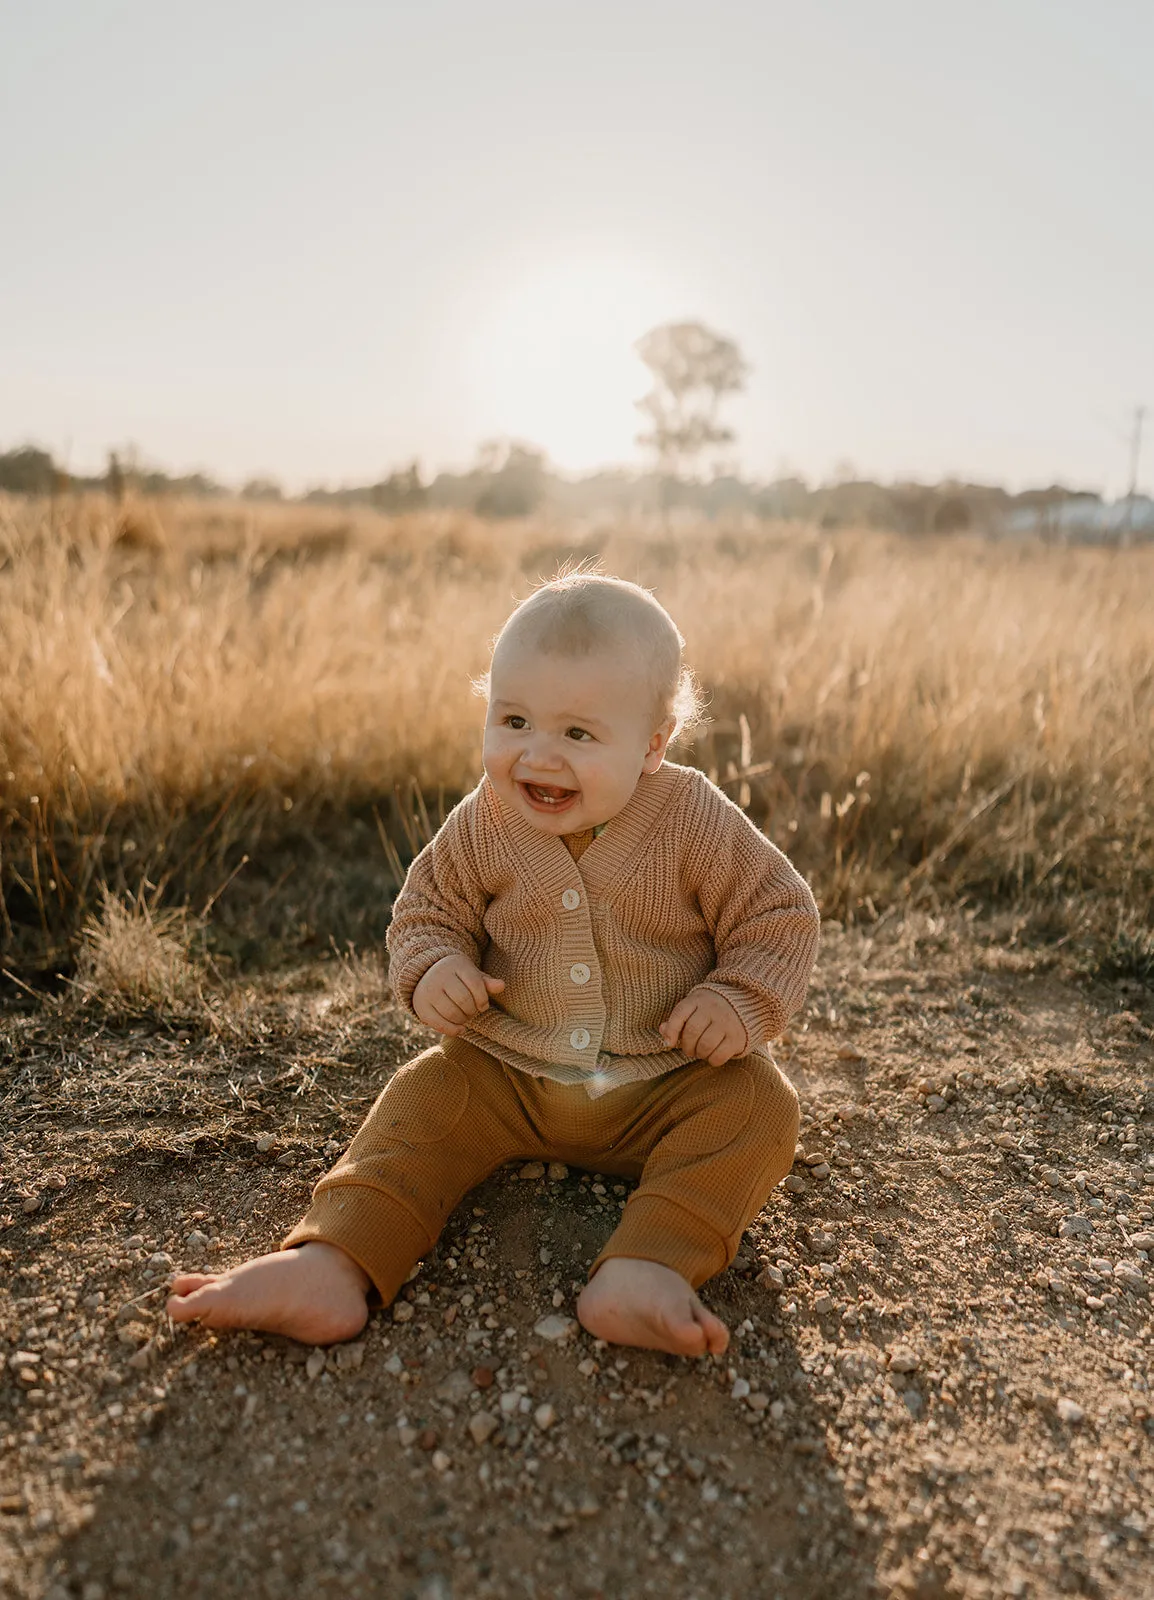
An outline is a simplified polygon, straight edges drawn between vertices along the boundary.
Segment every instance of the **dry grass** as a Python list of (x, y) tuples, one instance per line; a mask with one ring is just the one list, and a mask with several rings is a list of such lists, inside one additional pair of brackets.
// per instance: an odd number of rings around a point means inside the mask
[(104, 888), (200, 912), (246, 853), (254, 859), (221, 907), (262, 927), (288, 920), (277, 877), (310, 855), (319, 860), (358, 821), (357, 865), (387, 886), (396, 869), (378, 849), (372, 806), (401, 850), (425, 829), (416, 804), (393, 793), (413, 780), (435, 806), (473, 783), (478, 767), (480, 710), (468, 687), (511, 603), (566, 556), (602, 555), (609, 569), (652, 585), (686, 632), (690, 659), (711, 696), (711, 722), (681, 754), (716, 774), (813, 878), (829, 915), (874, 917), (895, 900), (1009, 899), (1067, 930), (1084, 915), (1139, 935), (1154, 884), (1154, 639), (1147, 597), (1154, 589), (1154, 553), (993, 545), (967, 539), (914, 543), (882, 535), (701, 524), (676, 531), (484, 524), (449, 514), (394, 519), (301, 507), (176, 506), (118, 512), (99, 500), (0, 509), (0, 951), (27, 964), (67, 961)]

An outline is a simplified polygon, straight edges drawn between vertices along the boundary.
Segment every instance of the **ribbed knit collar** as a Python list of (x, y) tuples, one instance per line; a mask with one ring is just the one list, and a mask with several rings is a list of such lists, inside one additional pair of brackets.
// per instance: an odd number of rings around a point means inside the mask
[(656, 822), (672, 803), (689, 775), (688, 769), (665, 762), (653, 775), (643, 775), (625, 808), (607, 822), (604, 829), (582, 853), (579, 862), (573, 860), (561, 837), (533, 828), (528, 821), (504, 805), (486, 776), (480, 785), (491, 812), (515, 852), (523, 859), (532, 881), (553, 900), (574, 883), (575, 876), (583, 882), (592, 897), (606, 901), (628, 885), (630, 864), (652, 836)]

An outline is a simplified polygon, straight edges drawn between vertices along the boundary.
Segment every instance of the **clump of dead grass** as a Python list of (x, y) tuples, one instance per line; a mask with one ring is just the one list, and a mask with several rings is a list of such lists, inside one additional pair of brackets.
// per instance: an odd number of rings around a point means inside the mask
[(129, 1018), (149, 1014), (175, 1019), (203, 1009), (204, 962), (194, 949), (202, 932), (201, 925), (182, 908), (157, 909), (144, 892), (123, 899), (104, 889), (99, 912), (85, 920), (80, 937), (74, 992), (80, 1001), (110, 1017)]

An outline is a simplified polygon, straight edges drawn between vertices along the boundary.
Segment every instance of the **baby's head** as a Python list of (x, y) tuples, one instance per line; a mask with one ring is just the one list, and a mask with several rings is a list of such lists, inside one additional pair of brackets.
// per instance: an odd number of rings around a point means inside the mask
[(651, 593), (634, 584), (594, 573), (574, 572), (541, 586), (513, 612), (496, 640), (487, 681), (488, 701), (484, 755), (486, 773), (503, 801), (541, 831), (559, 835), (599, 826), (624, 808), (643, 775), (656, 771), (675, 732), (697, 715), (696, 689), (682, 662), (683, 641), (673, 621)]

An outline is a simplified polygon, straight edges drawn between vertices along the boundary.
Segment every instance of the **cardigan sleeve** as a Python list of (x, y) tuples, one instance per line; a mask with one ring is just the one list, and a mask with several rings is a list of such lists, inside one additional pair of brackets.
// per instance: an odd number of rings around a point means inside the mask
[(482, 919), (489, 899), (478, 878), (471, 839), (470, 814), (476, 796), (469, 796), (456, 807), (431, 841), (413, 861), (394, 906), (387, 937), (390, 981), (397, 1001), (412, 1014), (412, 996), (419, 981), (434, 964), (446, 956), (459, 953), (479, 965), (487, 939)]
[(696, 892), (701, 911), (713, 934), (716, 965), (700, 986), (719, 992), (734, 1008), (746, 1029), (748, 1051), (779, 1035), (803, 1001), (818, 947), (820, 917), (811, 889), (785, 856), (719, 791), (710, 785), (710, 802), (699, 812), (701, 827), (691, 830), (690, 854), (696, 868)]

